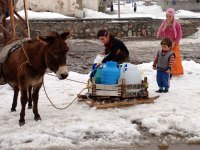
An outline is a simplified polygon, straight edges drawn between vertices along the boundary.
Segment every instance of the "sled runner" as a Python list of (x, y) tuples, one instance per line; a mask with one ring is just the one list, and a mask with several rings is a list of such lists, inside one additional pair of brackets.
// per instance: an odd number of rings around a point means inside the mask
[(78, 95), (79, 101), (83, 101), (91, 107), (97, 107), (95, 108), (100, 109), (115, 108), (128, 107), (140, 104), (147, 104), (154, 103), (154, 99), (155, 100), (160, 97), (158, 96), (156, 96), (148, 98), (136, 98), (122, 99), (122, 101), (119, 97), (119, 99), (115, 98), (102, 97), (102, 100), (101, 100), (97, 98), (95, 99), (89, 98), (85, 95)]

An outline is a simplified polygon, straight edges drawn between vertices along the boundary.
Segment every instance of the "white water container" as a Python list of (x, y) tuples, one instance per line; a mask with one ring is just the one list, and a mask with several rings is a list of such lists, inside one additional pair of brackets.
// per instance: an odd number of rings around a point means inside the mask
[(105, 55), (103, 54), (98, 54), (95, 59), (94, 61), (94, 65), (96, 63), (101, 63), (102, 61), (105, 57)]
[(127, 69), (127, 67), (131, 65), (131, 63), (122, 63), (124, 64), (120, 64), (120, 77), (121, 79), (125, 79), (125, 73)]
[[(123, 63), (121, 67), (120, 73), (120, 77), (121, 79), (125, 79), (125, 81), (126, 85), (133, 84), (141, 84), (142, 82), (142, 80), (141, 73), (137, 66), (130, 63)], [(137, 92), (141, 89), (132, 89), (134, 90), (129, 90), (129, 92)]]

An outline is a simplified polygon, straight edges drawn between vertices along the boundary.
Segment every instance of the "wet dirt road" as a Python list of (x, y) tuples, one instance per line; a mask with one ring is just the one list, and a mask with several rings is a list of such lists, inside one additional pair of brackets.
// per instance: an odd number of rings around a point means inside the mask
[[(68, 59), (67, 61), (71, 71), (74, 71), (85, 74), (85, 73), (89, 73), (91, 69), (91, 67), (95, 58), (98, 53), (104, 50), (104, 48), (101, 43), (97, 40), (71, 40), (73, 41), (68, 41), (69, 43), (68, 44), (70, 48), (70, 50), (68, 54)], [(158, 50), (160, 49), (160, 40), (151, 39), (149, 40), (133, 40), (135, 39), (130, 40), (122, 39), (129, 50), (130, 55), (131, 63), (135, 64), (139, 64), (145, 62), (151, 62), (153, 61), (157, 51)], [(199, 54), (200, 48), (199, 50), (200, 44), (200, 38), (187, 38), (182, 40), (180, 45), (182, 58), (184, 60), (192, 60), (198, 63), (200, 63), (200, 52)]]

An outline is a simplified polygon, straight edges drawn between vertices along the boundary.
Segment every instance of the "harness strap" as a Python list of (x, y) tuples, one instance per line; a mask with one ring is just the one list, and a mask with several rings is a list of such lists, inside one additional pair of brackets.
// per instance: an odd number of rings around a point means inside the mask
[(27, 60), (23, 63), (20, 65), (19, 70), (21, 71), (23, 66), (26, 64), (32, 65), (31, 64), (30, 60), (24, 48), (24, 45), (22, 43), (22, 47), (23, 53), (24, 53)]
[(31, 64), (29, 58), (26, 52), (25, 53), (24, 45), (22, 43), (22, 48), (25, 55), (27, 59), (28, 63), (30, 63), (31, 66)]

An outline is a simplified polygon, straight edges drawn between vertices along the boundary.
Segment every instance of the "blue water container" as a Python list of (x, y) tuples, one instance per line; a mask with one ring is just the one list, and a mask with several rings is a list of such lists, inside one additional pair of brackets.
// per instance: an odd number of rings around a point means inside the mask
[(95, 83), (97, 84), (101, 84), (101, 80), (102, 72), (102, 68), (100, 66), (97, 70), (96, 68), (96, 72), (94, 77), (95, 79)]
[(112, 61), (108, 61), (108, 62), (105, 63), (107, 64), (103, 64), (102, 71), (101, 80), (101, 84), (113, 85), (118, 83), (118, 80), (120, 76), (120, 70), (117, 65), (117, 62)]

